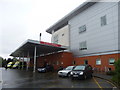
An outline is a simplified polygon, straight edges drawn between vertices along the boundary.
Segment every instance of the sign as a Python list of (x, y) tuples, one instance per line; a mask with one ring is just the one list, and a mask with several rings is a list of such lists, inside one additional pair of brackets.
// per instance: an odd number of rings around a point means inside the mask
[(51, 45), (49, 46), (61, 47), (61, 45), (57, 44), (51, 43), (40, 41), (40, 44)]

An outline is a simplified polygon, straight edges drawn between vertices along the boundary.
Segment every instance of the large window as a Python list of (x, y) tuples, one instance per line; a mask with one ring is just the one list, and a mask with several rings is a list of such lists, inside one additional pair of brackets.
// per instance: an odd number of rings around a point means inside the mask
[(56, 35), (52, 38), (54, 39), (53, 42), (54, 43), (58, 44), (58, 35)]
[(79, 27), (79, 33), (85, 32), (86, 30), (86, 25), (82, 25), (84, 26)]
[(80, 43), (80, 50), (86, 50), (87, 49), (87, 45), (86, 41), (84, 41)]
[(103, 26), (107, 25), (107, 22), (106, 15), (105, 15), (101, 17), (101, 26)]
[(114, 65), (115, 59), (114, 58), (110, 58), (109, 61), (109, 65)]
[(101, 65), (101, 59), (97, 59), (96, 61), (96, 65)]

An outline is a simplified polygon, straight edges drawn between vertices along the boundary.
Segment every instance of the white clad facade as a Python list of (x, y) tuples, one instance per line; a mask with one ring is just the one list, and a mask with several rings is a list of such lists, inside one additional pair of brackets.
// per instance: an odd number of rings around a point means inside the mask
[(118, 48), (120, 51), (120, 1), (118, 4)]
[[(120, 6), (117, 2), (101, 2), (97, 3), (85, 10), (76, 16), (72, 18), (69, 22), (70, 30), (70, 49), (73, 53), (75, 56), (80, 57), (96, 55), (101, 54), (108, 54), (117, 53), (118, 51), (118, 14), (120, 11), (118, 12), (118, 6)], [(106, 18), (106, 25), (101, 26), (101, 17), (102, 17), (105, 16)], [(87, 49), (85, 49), (81, 50), (80, 48), (81, 42), (86, 42), (86, 45)], [(79, 32), (81, 26), (82, 26), (84, 25), (86, 26), (86, 30), (84, 32), (80, 33)], [(119, 27), (120, 29), (120, 24)]]
[(59, 44), (65, 46), (69, 46), (69, 25), (67, 25), (54, 32), (52, 34), (51, 42), (54, 43)]

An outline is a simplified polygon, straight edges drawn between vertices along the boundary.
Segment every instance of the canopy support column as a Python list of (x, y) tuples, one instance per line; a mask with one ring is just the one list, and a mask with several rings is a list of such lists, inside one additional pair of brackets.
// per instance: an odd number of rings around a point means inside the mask
[[(21, 58), (19, 53), (19, 62), (20, 62), (21, 62)], [(19, 70), (20, 68), (20, 64), (21, 63), (19, 63), (18, 68)]]
[(37, 71), (36, 70), (36, 47), (35, 45), (34, 54), (34, 68), (33, 72)]
[(27, 60), (27, 65), (26, 69), (28, 72), (29, 64), (29, 53), (28, 51)]
[(22, 66), (22, 71), (24, 68), (24, 53), (23, 55)]

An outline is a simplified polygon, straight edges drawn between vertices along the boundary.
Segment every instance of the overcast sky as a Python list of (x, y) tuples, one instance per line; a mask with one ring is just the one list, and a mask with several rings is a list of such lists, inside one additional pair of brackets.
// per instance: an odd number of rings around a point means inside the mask
[(39, 40), (39, 33), (42, 33), (42, 41), (51, 42), (51, 35), (47, 33), (46, 34), (46, 29), (48, 28), (60, 19), (77, 7), (86, 0), (0, 0), (0, 56), (2, 56), (4, 58), (8, 58), (10, 54), (14, 51), (24, 42), (28, 39)]

